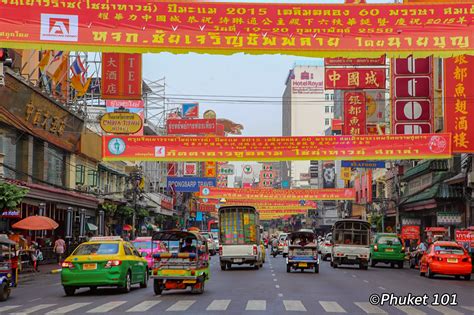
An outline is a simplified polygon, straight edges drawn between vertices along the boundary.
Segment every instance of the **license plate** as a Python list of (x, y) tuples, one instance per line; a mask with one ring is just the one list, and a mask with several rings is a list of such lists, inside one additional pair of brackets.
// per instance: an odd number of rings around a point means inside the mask
[(395, 251), (391, 248), (388, 248), (387, 247), (386, 252), (392, 252)]
[(243, 262), (243, 259), (234, 259), (235, 264), (236, 263), (240, 263)]
[(89, 264), (83, 264), (83, 270), (96, 270), (97, 268), (97, 264), (93, 263), (94, 264), (90, 263), (87, 263)]
[(307, 267), (307, 263), (299, 263), (298, 266), (301, 267)]
[(449, 263), (457, 263), (458, 261), (458, 259), (456, 259), (448, 258), (447, 261)]
[(356, 260), (357, 258), (357, 256), (347, 256), (347, 259), (352, 260)]
[(164, 269), (166, 270), (162, 270), (162, 274), (165, 275), (184, 275), (186, 274), (186, 270), (182, 270)]
[(181, 283), (196, 283), (196, 280), (185, 280)]

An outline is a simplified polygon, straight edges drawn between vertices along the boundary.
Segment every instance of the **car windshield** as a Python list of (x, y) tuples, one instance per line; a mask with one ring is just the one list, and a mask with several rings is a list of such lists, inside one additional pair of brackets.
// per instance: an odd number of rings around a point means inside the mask
[(460, 255), (464, 254), (464, 250), (460, 247), (454, 246), (435, 246), (435, 250), (436, 252), (440, 252), (440, 254), (460, 254)]
[(287, 239), (287, 235), (280, 235), (279, 237), (279, 241), (285, 241)]
[[(138, 249), (151, 249), (152, 243), (151, 241), (136, 241), (138, 242), (133, 242), (133, 245)], [(155, 248), (159, 245), (155, 244), (154, 246)]]
[(377, 241), (378, 244), (385, 245), (401, 245), (401, 242), (399, 238), (391, 236), (381, 236)]
[(97, 243), (95, 244), (82, 244), (75, 250), (73, 255), (107, 255), (116, 254), (118, 253), (119, 245), (118, 243)]

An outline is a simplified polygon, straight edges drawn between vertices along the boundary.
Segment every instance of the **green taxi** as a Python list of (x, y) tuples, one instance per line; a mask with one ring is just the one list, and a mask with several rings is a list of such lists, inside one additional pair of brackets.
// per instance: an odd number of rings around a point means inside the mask
[(133, 284), (139, 284), (141, 288), (146, 288), (148, 280), (148, 267), (147, 260), (143, 258), (131, 243), (124, 241), (119, 237), (93, 237), (90, 241), (80, 244), (68, 258), (62, 263), (61, 280), (66, 295), (69, 296), (73, 295), (77, 289), (85, 287), (95, 290), (99, 287), (106, 286), (116, 286), (124, 292), (129, 292)]
[(405, 257), (405, 249), (400, 238), (396, 234), (386, 233), (380, 233), (375, 235), (374, 241), (372, 245), (371, 244), (370, 262), (371, 267), (375, 267), (376, 263), (390, 263), (392, 269), (396, 264), (398, 268), (403, 268), (404, 261)]

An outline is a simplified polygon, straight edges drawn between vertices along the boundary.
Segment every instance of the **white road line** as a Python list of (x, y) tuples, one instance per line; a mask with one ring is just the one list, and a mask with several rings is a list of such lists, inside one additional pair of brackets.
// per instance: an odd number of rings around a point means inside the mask
[(86, 312), (88, 313), (105, 313), (126, 303), (126, 301), (112, 301), (114, 302), (109, 302), (97, 307)]
[(27, 302), (32, 302), (42, 299), (40, 298), (35, 298), (37, 299), (33, 299)]
[(248, 300), (245, 311), (246, 310), (249, 311), (265, 311), (266, 309), (266, 300)]
[(378, 288), (382, 290), (386, 290), (386, 288), (379, 286)]
[(363, 282), (368, 283), (370, 282), (367, 280), (363, 280)]
[(232, 300), (213, 300), (206, 309), (206, 310), (211, 311), (226, 311), (231, 301)]
[(410, 306), (394, 306), (403, 312), (409, 315), (426, 315), (426, 313), (415, 308)]
[(323, 307), (326, 312), (333, 313), (346, 313), (346, 312), (337, 302), (325, 301), (319, 301), (320, 305)]
[(474, 306), (461, 306), (461, 307), (470, 311), (474, 312)]
[(160, 300), (150, 300), (148, 301), (144, 301), (127, 310), (126, 312), (142, 312), (147, 311), (151, 308), (155, 306), (161, 302)]
[(18, 313), (12, 313), (16, 315), (24, 314), (28, 314), (36, 312), (43, 309), (51, 307), (57, 305), (55, 304), (40, 304), (23, 310)]
[(305, 312), (307, 311), (305, 307), (301, 301), (299, 300), (285, 300), (283, 301), (286, 311), (298, 311)]
[(276, 282), (277, 280), (278, 279), (274, 279), (272, 280)]
[(283, 294), (282, 293), (278, 293), (279, 298), (280, 297), (283, 297)]
[(356, 275), (352, 275), (353, 278), (356, 278)]
[(369, 303), (370, 302), (354, 302), (354, 304), (355, 304), (365, 312), (368, 314), (387, 314), (385, 311), (378, 307)]
[(275, 288), (278, 288), (276, 289), (280, 288), (280, 285), (275, 285)]
[(185, 311), (190, 307), (197, 301), (193, 300), (182, 300), (177, 302), (168, 308), (166, 311)]
[(58, 308), (50, 311), (51, 312), (46, 313), (46, 315), (59, 314), (65, 314), (69, 312), (73, 311), (82, 307), (83, 307), (93, 303), (90, 302), (86, 302), (82, 303), (73, 303), (73, 304)]
[(272, 276), (275, 276), (275, 273), (272, 273)]
[(0, 307), (0, 315), (1, 313), (1, 312), (8, 311), (19, 307), (22, 305), (8, 305), (10, 306), (6, 306)]
[(437, 311), (445, 315), (463, 315), (463, 313), (457, 311), (449, 307), (445, 306), (427, 306), (430, 307), (432, 309)]

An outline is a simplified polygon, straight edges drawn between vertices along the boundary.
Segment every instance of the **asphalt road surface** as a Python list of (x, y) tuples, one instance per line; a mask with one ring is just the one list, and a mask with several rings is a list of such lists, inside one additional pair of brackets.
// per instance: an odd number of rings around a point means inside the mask
[[(14, 289), (9, 300), (0, 304), (0, 314), (91, 314), (95, 313), (116, 314), (159, 314), (163, 313), (210, 314), (283, 314), (294, 313), (321, 314), (407, 314), (413, 315), (432, 314), (458, 315), (463, 314), (474, 314), (474, 281), (455, 280), (454, 278), (438, 277), (431, 279), (420, 277), (417, 270), (404, 269), (402, 270), (385, 267), (370, 268), (366, 271), (352, 267), (332, 269), (327, 262), (321, 262), (320, 273), (316, 274), (311, 271), (286, 273), (285, 259), (280, 256), (274, 258), (268, 257), (263, 269), (257, 270), (244, 267), (238, 267), (225, 271), (220, 270), (217, 255), (211, 259), (211, 279), (206, 283), (205, 292), (201, 295), (192, 294), (188, 291), (166, 291), (160, 296), (154, 296), (151, 280), (147, 289), (134, 288), (129, 294), (118, 293), (115, 289), (105, 288), (93, 293), (86, 289), (81, 289), (72, 297), (66, 297), (60, 284), (60, 275), (48, 275)], [(371, 295), (376, 294), (380, 297), (392, 293), (396, 296), (406, 296), (410, 293), (414, 296), (428, 295), (428, 306), (407, 306), (373, 305), (368, 301)], [(434, 294), (455, 294), (457, 306), (432, 306)]]

